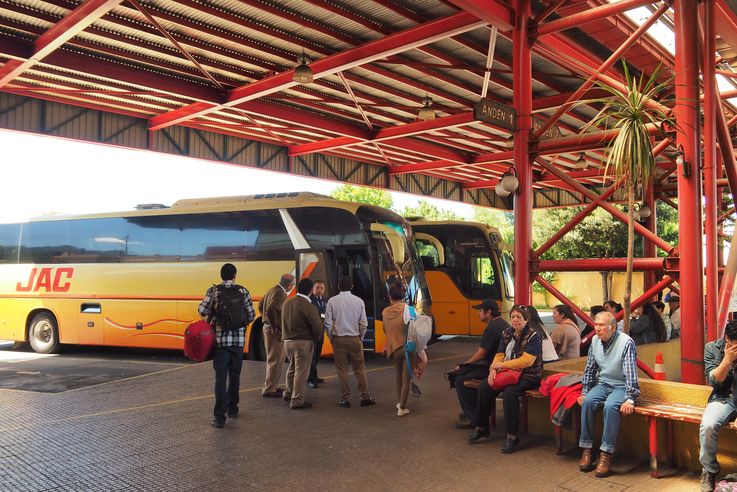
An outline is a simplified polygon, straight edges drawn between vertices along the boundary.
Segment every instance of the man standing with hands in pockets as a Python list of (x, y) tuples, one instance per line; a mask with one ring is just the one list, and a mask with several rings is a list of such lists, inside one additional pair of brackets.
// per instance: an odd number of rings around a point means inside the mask
[(351, 364), (356, 378), (361, 396), (360, 406), (367, 406), (375, 404), (368, 391), (367, 378), (365, 372), (362, 339), (366, 332), (368, 324), (364, 301), (350, 292), (353, 286), (351, 276), (342, 276), (338, 281), (339, 294), (329, 299), (327, 304), (325, 316), (325, 327), (332, 343), (334, 352), (333, 356), (341, 386), (341, 398), (337, 404), (344, 408), (350, 408), (350, 389), (348, 385), (348, 365)]

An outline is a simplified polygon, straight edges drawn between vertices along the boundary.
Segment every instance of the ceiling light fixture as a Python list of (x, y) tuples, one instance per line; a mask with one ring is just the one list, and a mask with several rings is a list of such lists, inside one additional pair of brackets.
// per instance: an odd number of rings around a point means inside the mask
[(518, 191), (519, 181), (516, 175), (516, 170), (512, 167), (510, 167), (507, 172), (504, 173), (495, 187), (495, 191), (498, 196), (503, 197), (509, 196), (509, 195)]
[(432, 98), (426, 95), (426, 96), (423, 100), (423, 107), (419, 110), (418, 115), (418, 119), (425, 121), (434, 120), (436, 116), (434, 109), (432, 109), (433, 102)]
[(307, 62), (309, 59), (303, 51), (301, 56), (300, 63), (294, 70), (292, 78), (293, 81), (299, 84), (307, 84), (313, 82), (313, 77), (314, 77), (312, 69), (308, 66)]
[(588, 163), (585, 157), (585, 153), (581, 153), (579, 157), (576, 161), (575, 164), (575, 168), (580, 170), (584, 170), (588, 169)]

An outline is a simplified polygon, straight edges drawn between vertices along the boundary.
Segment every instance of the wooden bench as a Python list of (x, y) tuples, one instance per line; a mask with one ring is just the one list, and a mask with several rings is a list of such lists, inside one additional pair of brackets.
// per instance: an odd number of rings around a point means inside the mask
[[(650, 476), (654, 478), (660, 478), (658, 458), (658, 421), (664, 421), (666, 425), (667, 459), (670, 466), (675, 464), (675, 456), (673, 423), (678, 421), (699, 424), (706, 406), (667, 403), (642, 399), (638, 399), (635, 406), (635, 414), (644, 416), (648, 424), (648, 432), (650, 463)], [(528, 398), (543, 399), (548, 398), (537, 390), (527, 390), (521, 399), (521, 424), (523, 433), (527, 431), (527, 402)], [(556, 454), (563, 454), (563, 448), (562, 427), (554, 426), (556, 442)], [(573, 416), (574, 428), (574, 436), (578, 436), (580, 429), (580, 408), (576, 404), (577, 414)], [(494, 428), (496, 421), (496, 405), (491, 405), (490, 427)], [(481, 380), (466, 380), (463, 385), (472, 388), (478, 388)], [(737, 421), (733, 421), (726, 427), (733, 430), (737, 430)]]

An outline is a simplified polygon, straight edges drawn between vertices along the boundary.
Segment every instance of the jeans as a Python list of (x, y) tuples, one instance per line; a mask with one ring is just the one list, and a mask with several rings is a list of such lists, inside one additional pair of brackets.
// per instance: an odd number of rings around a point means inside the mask
[(704, 470), (714, 474), (720, 472), (720, 467), (716, 459), (718, 434), (721, 428), (737, 416), (737, 410), (732, 400), (708, 402), (700, 424), (700, 462)]
[(478, 390), (478, 399), (473, 424), (478, 428), (489, 430), (489, 419), (491, 412), (492, 405), (496, 405), (496, 399), (499, 394), (503, 394), (503, 404), (504, 412), (507, 428), (507, 434), (517, 436), (519, 428), (519, 420), (520, 404), (519, 397), (527, 390), (538, 388), (540, 385), (540, 381), (522, 377), (516, 385), (509, 386), (505, 388), (500, 392), (495, 391), (488, 385), (488, 380), (482, 381)]
[(217, 421), (223, 423), (226, 419), (226, 411), (233, 413), (238, 413), (239, 396), (240, 376), (242, 367), (243, 357), (243, 347), (215, 347), (213, 350), (213, 365), (215, 372), (215, 400), (214, 415)]
[(581, 413), (581, 430), (579, 447), (589, 449), (593, 447), (593, 435), (596, 422), (596, 412), (603, 407), (604, 426), (600, 450), (610, 454), (614, 454), (620, 423), (620, 406), (626, 399), (624, 387), (616, 388), (604, 383), (595, 386), (586, 394)]

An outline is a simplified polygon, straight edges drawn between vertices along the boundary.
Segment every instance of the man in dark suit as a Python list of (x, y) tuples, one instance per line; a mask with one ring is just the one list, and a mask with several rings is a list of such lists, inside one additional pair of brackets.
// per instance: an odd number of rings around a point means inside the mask
[[(318, 383), (323, 383), (324, 379), (317, 377), (317, 366), (324, 342), (324, 329), (315, 343), (310, 371), (307, 383), (310, 388), (314, 389), (318, 387)], [(311, 302), (317, 309), (321, 319), (324, 319), (325, 312), (327, 304), (327, 300), (325, 297), (325, 283), (320, 280), (316, 280), (314, 284), (310, 298)]]
[(289, 398), (293, 410), (310, 408), (312, 404), (304, 399), (306, 384), (312, 359), (312, 354), (315, 341), (323, 332), (323, 322), (308, 297), (313, 287), (313, 282), (308, 278), (304, 278), (298, 283), (296, 296), (285, 301), (282, 307), (281, 324), (285, 350), (289, 360), (289, 366), (286, 379), (286, 388), (283, 399)]

